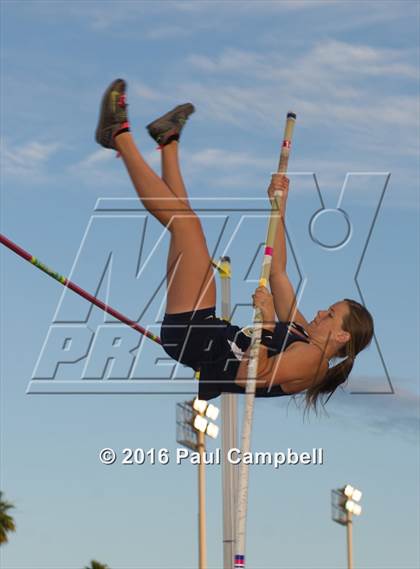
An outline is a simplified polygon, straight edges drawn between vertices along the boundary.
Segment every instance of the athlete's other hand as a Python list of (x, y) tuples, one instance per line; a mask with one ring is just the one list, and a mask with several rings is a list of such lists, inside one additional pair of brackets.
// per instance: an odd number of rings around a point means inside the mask
[(273, 297), (272, 295), (265, 286), (260, 286), (254, 291), (256, 292), (252, 295), (254, 307), (260, 309), (263, 317), (263, 320), (269, 322), (275, 322), (275, 311)]
[(289, 187), (289, 180), (285, 174), (276, 173), (272, 175), (270, 184), (268, 190), (268, 194), (271, 201), (274, 199), (275, 192), (283, 192), (279, 199), (281, 207), (283, 211), (287, 200)]

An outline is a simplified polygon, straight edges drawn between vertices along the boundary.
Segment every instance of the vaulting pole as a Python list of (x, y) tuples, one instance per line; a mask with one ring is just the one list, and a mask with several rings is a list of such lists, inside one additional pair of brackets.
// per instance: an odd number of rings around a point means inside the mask
[[(253, 413), (258, 365), (258, 357), (261, 340), (262, 324), (262, 316), (260, 310), (254, 309), (253, 332), (249, 357), (245, 407), (242, 431), (242, 455), (250, 451)], [(246, 520), (247, 516), (248, 496), (249, 465), (242, 462), (240, 466), (238, 495), (237, 502), (236, 537), (235, 543), (236, 551), (234, 562), (235, 569), (241, 569), (245, 567)], [(276, 192), (272, 204), (268, 228), (262, 267), (260, 275), (259, 286), (266, 286), (269, 280), (275, 236), (279, 220), (280, 201), (282, 192)], [(289, 154), (296, 116), (293, 112), (288, 112), (277, 173), (286, 173), (288, 164)]]

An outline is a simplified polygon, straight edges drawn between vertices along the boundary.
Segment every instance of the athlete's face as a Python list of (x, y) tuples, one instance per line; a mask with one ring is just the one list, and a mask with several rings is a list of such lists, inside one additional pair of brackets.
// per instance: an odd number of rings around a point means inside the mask
[(340, 301), (333, 304), (327, 309), (318, 311), (314, 319), (310, 323), (311, 332), (315, 332), (320, 335), (341, 341), (348, 341), (349, 333), (344, 331), (342, 327), (344, 317), (349, 313), (349, 308), (346, 301)]

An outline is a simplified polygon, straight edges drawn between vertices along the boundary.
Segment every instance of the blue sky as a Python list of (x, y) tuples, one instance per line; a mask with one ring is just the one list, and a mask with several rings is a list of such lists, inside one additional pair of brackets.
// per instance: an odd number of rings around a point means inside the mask
[[(377, 342), (358, 358), (348, 386), (330, 401), (327, 414), (304, 420), (302, 409), (286, 399), (256, 402), (253, 449), (272, 451), (323, 447), (327, 459), (322, 467), (251, 467), (247, 557), (249, 568), (345, 568), (345, 531), (330, 520), (330, 490), (349, 481), (363, 490), (364, 512), (354, 527), (355, 565), (364, 569), (413, 569), (419, 566), (418, 517), (419, 328), (418, 324), (419, 114), (419, 8), (417, 2), (313, 2), (1, 2), (1, 232), (92, 292), (110, 235), (115, 244), (119, 266), (130, 267), (135, 241), (124, 250), (124, 239), (141, 219), (122, 226), (112, 215), (91, 241), (89, 231), (98, 202), (109, 205), (135, 196), (121, 162), (95, 144), (93, 137), (101, 94), (111, 80), (121, 75), (129, 82), (130, 119), (140, 147), (154, 168), (159, 169), (159, 155), (143, 126), (174, 105), (189, 100), (198, 108), (182, 138), (182, 162), (187, 186), (195, 204), (220, 208), (253, 203), (261, 207), (271, 171), (276, 168), (285, 115), (290, 108), (298, 114), (290, 163), (291, 187), (288, 210), (288, 227), (297, 262), (307, 280), (300, 307), (308, 315), (342, 297), (358, 297), (354, 277), (387, 175), (391, 174), (358, 277), (365, 302), (374, 315)], [(87, 307), (63, 294), (60, 286), (4, 249), (1, 253), (1, 488), (16, 507), (17, 532), (0, 552), (4, 569), (78, 569), (94, 557), (117, 569), (196, 567), (196, 466), (105, 466), (99, 464), (98, 451), (104, 447), (175, 448), (175, 405), (182, 395), (27, 395), (26, 390), (59, 304), (74, 322)], [(230, 253), (234, 262), (233, 303), (246, 304), (258, 273), (258, 262), (245, 273), (264, 236), (265, 220), (247, 220), (246, 231), (230, 243), (237, 220), (234, 214), (215, 254)], [(350, 172), (342, 205), (352, 221), (353, 237), (343, 250), (324, 251), (309, 240), (307, 227), (313, 213), (321, 206), (312, 173), (316, 173), (325, 207), (335, 209), (346, 174)], [(113, 268), (99, 295), (133, 318), (157, 284), (165, 261), (163, 248), (155, 253), (145, 278), (127, 281)], [(221, 469), (208, 466), (208, 532), (209, 568), (221, 565)], [(338, 242), (343, 232), (342, 219), (331, 215), (320, 220), (319, 235), (328, 242)], [(163, 234), (156, 222), (149, 220), (145, 256)], [(220, 228), (213, 216), (202, 219), (211, 245), (216, 243)], [(158, 317), (164, 298), (161, 290), (145, 319), (150, 323)], [(154, 346), (144, 358), (144, 374), (154, 378)], [(356, 395), (352, 391), (389, 391), (384, 362), (396, 394)], [(251, 307), (236, 308), (240, 324), (251, 318)], [(95, 310), (88, 324), (94, 331), (104, 320)], [(66, 369), (67, 379), (80, 380), (80, 368)], [(297, 286), (299, 273), (290, 257), (290, 275)], [(81, 244), (85, 235), (98, 249)]]

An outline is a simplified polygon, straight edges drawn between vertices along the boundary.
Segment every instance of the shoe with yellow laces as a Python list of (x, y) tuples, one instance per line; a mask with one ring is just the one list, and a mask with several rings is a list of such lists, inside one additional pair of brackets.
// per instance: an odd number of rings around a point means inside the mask
[(126, 82), (122, 79), (115, 79), (109, 86), (103, 95), (95, 138), (98, 143), (104, 147), (117, 150), (115, 144), (115, 135), (130, 131), (130, 126), (127, 113), (126, 92)]

